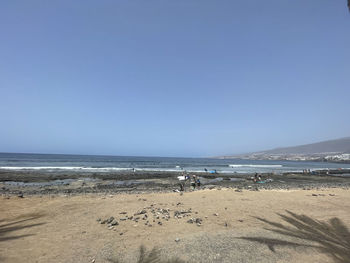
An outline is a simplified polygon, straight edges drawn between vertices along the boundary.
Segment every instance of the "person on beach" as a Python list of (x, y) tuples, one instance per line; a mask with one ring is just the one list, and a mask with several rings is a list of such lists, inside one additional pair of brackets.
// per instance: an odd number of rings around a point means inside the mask
[(185, 189), (185, 185), (186, 181), (190, 179), (189, 175), (187, 175), (186, 171), (183, 171), (181, 176), (178, 176), (179, 183), (180, 189), (180, 191), (184, 191)]
[(201, 185), (199, 177), (197, 177), (196, 182), (197, 188), (200, 188), (200, 184)]
[(192, 179), (190, 184), (192, 189), (194, 190), (196, 187), (196, 175), (192, 175)]
[(261, 182), (262, 180), (262, 178), (260, 174), (258, 176), (258, 182)]
[(258, 175), (259, 174), (255, 173), (253, 181), (254, 181), (255, 184), (258, 180)]
[(184, 191), (185, 186), (186, 176), (184, 175), (180, 176), (178, 176), (180, 191)]

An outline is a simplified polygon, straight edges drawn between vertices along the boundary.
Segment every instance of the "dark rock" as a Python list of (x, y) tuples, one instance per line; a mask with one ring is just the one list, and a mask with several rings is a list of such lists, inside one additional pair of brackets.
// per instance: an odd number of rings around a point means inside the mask
[(145, 214), (148, 212), (144, 209), (140, 210), (142, 211), (139, 211), (133, 215), (136, 215), (134, 216), (139, 215)]
[(197, 224), (201, 224), (202, 223), (202, 219), (200, 218), (196, 218), (195, 221)]
[(112, 216), (108, 219), (107, 219), (106, 223), (110, 224), (114, 219), (114, 217)]
[(114, 219), (110, 224), (112, 226), (119, 225), (118, 221)]
[(194, 222), (193, 218), (191, 218), (186, 222), (189, 223), (193, 224)]

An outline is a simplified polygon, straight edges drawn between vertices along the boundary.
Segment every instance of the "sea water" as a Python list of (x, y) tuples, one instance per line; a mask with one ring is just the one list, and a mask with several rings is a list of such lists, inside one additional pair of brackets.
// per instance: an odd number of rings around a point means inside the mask
[(270, 172), (274, 173), (293, 172), (299, 172), (305, 169), (315, 170), (330, 169), (350, 168), (350, 164), (329, 163), (321, 162), (282, 161), (270, 160), (265, 161), (259, 160), (223, 159), (199, 158), (182, 158), (160, 157), (140, 157), (118, 156), (73, 155), (49, 154), (29, 154), (7, 153), (0, 153), (0, 170), (12, 170), (16, 171), (23, 170), (34, 171), (39, 170), (49, 172), (61, 171), (88, 172), (113, 172), (134, 171), (163, 172), (169, 171), (174, 172), (180, 172), (185, 170), (189, 172), (204, 172), (206, 169), (208, 172), (216, 170), (219, 173), (265, 173)]

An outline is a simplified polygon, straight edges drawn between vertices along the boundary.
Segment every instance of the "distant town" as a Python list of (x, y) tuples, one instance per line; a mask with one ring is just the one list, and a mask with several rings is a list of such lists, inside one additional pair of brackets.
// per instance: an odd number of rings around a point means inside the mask
[(337, 153), (337, 154), (332, 153), (326, 154), (325, 153), (308, 155), (309, 154), (270, 154), (260, 153), (257, 153), (253, 154), (246, 155), (230, 156), (226, 156), (220, 157), (225, 159), (228, 158), (239, 158), (253, 160), (278, 160), (301, 161), (314, 161), (327, 162), (331, 162), (350, 163), (350, 154), (341, 154)]
[(217, 158), (225, 159), (232, 158), (238, 158), (252, 160), (278, 160), (301, 161), (310, 161), (331, 162), (346, 163), (350, 163), (350, 137), (340, 139), (321, 142), (310, 144), (291, 147), (281, 148), (259, 152), (245, 154), (221, 156)]

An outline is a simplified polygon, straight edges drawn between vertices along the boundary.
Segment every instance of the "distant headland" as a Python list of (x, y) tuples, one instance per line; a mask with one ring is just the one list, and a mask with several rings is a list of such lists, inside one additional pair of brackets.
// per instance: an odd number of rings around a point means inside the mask
[(302, 145), (290, 147), (278, 148), (270, 150), (263, 151), (244, 154), (232, 155), (219, 156), (214, 158), (226, 159), (233, 158), (237, 158), (255, 160), (280, 160), (303, 161), (316, 161), (335, 162), (350, 163), (350, 137), (345, 137), (347, 138), (343, 138), (332, 140), (324, 141), (316, 143)]

